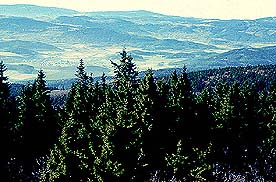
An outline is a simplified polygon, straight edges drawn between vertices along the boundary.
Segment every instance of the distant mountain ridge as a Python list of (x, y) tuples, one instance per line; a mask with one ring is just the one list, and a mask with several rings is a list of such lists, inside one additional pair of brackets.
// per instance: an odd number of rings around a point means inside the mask
[(14, 5), (0, 5), (0, 15), (7, 16), (13, 16), (22, 17), (33, 18), (46, 17), (55, 18), (61, 15), (72, 15), (80, 13), (80, 12), (73, 10), (63, 8), (51, 7), (46, 7), (34, 5), (26, 4), (16, 4)]
[[(83, 12), (60, 8), (29, 5), (0, 5), (0, 58), (6, 65), (12, 65), (8, 75), (12, 81), (35, 78), (34, 70), (44, 69), (48, 79), (66, 79), (74, 77), (74, 71), (81, 57), (96, 76), (100, 76), (103, 71), (108, 75), (112, 75), (113, 71), (109, 59), (116, 61), (120, 57), (118, 53), (125, 47), (134, 58), (136, 64), (141, 71), (149, 68), (156, 69), (179, 68), (185, 64), (189, 70), (195, 70), (230, 66), (264, 64), (275, 64), (276, 28), (276, 17), (261, 18), (254, 20), (230, 20), (208, 19), (164, 15), (142, 10), (135, 11)], [(30, 71), (21, 70), (25, 68)]]

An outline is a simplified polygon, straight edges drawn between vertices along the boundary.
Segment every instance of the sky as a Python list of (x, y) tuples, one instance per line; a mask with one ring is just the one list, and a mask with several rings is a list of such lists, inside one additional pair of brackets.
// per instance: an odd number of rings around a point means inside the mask
[(187, 17), (208, 18), (231, 19), (256, 19), (256, 18), (276, 16), (276, 0), (0, 0), (0, 4), (30, 4), (46, 6), (67, 8), (76, 10), (81, 11), (107, 11), (130, 10), (147, 10), (155, 12), (164, 14), (182, 16)]

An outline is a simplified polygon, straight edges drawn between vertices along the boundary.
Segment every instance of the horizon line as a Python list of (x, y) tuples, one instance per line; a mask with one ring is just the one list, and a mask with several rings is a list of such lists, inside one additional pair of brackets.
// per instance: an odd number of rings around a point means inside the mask
[[(8, 4), (0, 4), (0, 6), (29, 6), (38, 7), (49, 8), (53, 8), (67, 10), (74, 11), (77, 13), (91, 13), (110, 12), (115, 12), (113, 13), (120, 12), (132, 12), (143, 11), (156, 14), (167, 16), (179, 17), (186, 18), (202, 19), (211, 20), (251, 20), (255, 20), (269, 18), (276, 18), (276, 14), (275, 16), (265, 16), (253, 18), (226, 18), (210, 17), (206, 17), (188, 16), (178, 15), (160, 12), (144, 9), (132, 9), (124, 10), (126, 9), (118, 10), (102, 10), (86, 11), (78, 10), (70, 8), (57, 6), (39, 5), (35, 4), (17, 3), (12, 3)], [(1, 12), (0, 14), (1, 16)], [(15, 15), (16, 17), (16, 14)]]

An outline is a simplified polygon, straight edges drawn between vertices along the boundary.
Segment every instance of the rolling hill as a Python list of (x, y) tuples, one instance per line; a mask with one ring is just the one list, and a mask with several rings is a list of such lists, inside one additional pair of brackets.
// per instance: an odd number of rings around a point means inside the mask
[(118, 53), (125, 47), (133, 57), (140, 71), (150, 68), (155, 69), (180, 68), (185, 64), (190, 71), (202, 69), (231, 66), (265, 64), (272, 64), (276, 62), (275, 56), (276, 34), (276, 18), (272, 17), (250, 20), (227, 20), (190, 18), (164, 15), (147, 11), (93, 12), (80, 12), (59, 8), (28, 5), (0, 5), (0, 59), (12, 69), (8, 73), (10, 80), (15, 81), (34, 78), (37, 70), (42, 69), (46, 72), (47, 78), (51, 80), (72, 78), (79, 59), (84, 59), (87, 67), (97, 76), (101, 75), (103, 71), (108, 75), (113, 74), (109, 59), (119, 60)]

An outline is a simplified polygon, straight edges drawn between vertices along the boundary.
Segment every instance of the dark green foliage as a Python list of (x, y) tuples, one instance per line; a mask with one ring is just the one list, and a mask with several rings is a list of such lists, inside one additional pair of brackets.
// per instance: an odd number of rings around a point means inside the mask
[(127, 53), (124, 49), (120, 54), (121, 56), (120, 63), (118, 64), (112, 61), (111, 62), (111, 63), (114, 67), (114, 71), (115, 75), (114, 82), (116, 87), (131, 87), (137, 84), (138, 79), (137, 81), (138, 72), (137, 72), (135, 64), (132, 62), (133, 58), (129, 55), (127, 55)]
[(7, 82), (8, 78), (4, 75), (4, 72), (7, 70), (5, 65), (4, 65), (2, 61), (0, 63), (0, 85), (1, 83), (0, 92), (0, 96), (1, 108), (5, 108), (5, 107), (7, 104), (8, 99), (9, 95), (9, 83)]
[[(50, 157), (47, 163), (45, 172), (42, 176), (43, 180), (58, 181), (62, 180), (71, 181), (97, 181), (102, 179), (102, 174), (104, 169), (100, 168), (99, 160), (102, 161), (101, 151), (106, 148), (100, 145), (105, 145), (104, 138), (101, 137), (105, 130), (104, 125), (100, 125), (98, 120), (102, 118), (99, 115), (99, 111), (107, 111), (104, 105), (105, 101), (105, 91), (107, 87), (105, 83), (105, 77), (103, 76), (101, 83), (94, 83), (92, 78), (86, 75), (85, 69), (82, 59), (76, 73), (77, 79), (69, 92), (67, 102), (65, 106), (65, 114), (63, 117), (64, 122), (59, 140), (55, 146), (51, 151)], [(103, 115), (106, 112), (102, 112)]]
[(58, 122), (53, 109), (51, 105), (50, 98), (46, 87), (45, 76), (44, 71), (40, 70), (37, 78), (32, 85), (30, 84), (24, 87), (23, 90), (22, 95), (18, 97), (18, 119), (16, 125), (16, 130), (18, 138), (17, 144), (18, 142), (17, 148), (16, 159), (20, 165), (22, 165), (23, 174), (28, 181), (36, 177), (32, 174), (36, 169), (36, 165), (37, 161), (44, 157), (48, 154), (50, 147), (54, 144), (57, 133), (57, 124)]
[(6, 67), (1, 60), (0, 65), (0, 143), (2, 147), (1, 146), (0, 159), (0, 176), (1, 176), (3, 180), (7, 180), (12, 179), (10, 174), (9, 174), (11, 169), (10, 168), (9, 164), (8, 164), (13, 155), (12, 144), (12, 134), (11, 130), (12, 126), (12, 118), (13, 120), (12, 113), (12, 104), (10, 98), (9, 86), (8, 79), (5, 75)]
[[(17, 99), (17, 106), (11, 98), (9, 91), (9, 83), (4, 75), (5, 67), (3, 63), (0, 64), (0, 109), (1, 123), (0, 127), (1, 143), (4, 147), (0, 160), (1, 176), (9, 181), (166, 181), (231, 181), (241, 179), (248, 181), (276, 181), (276, 127), (276, 84), (271, 80), (275, 78), (275, 65), (266, 66), (230, 68), (187, 73), (185, 66), (180, 72), (174, 71), (164, 79), (156, 78), (152, 70), (146, 71), (142, 77), (138, 77), (138, 73), (131, 57), (123, 49), (119, 63), (112, 62), (114, 69), (115, 75), (113, 80), (107, 82), (105, 74), (97, 80), (87, 75), (83, 60), (81, 60), (76, 72), (76, 79), (68, 93), (66, 91), (52, 92), (52, 104), (45, 80), (45, 74), (41, 70), (33, 84), (26, 85)], [(58, 94), (63, 94), (65, 99), (58, 100)], [(8, 135), (10, 140), (4, 140)]]
[(255, 84), (258, 91), (267, 90), (272, 82), (276, 80), (276, 76), (275, 72), (276, 68), (276, 65), (260, 65), (256, 66), (233, 67), (212, 69), (194, 72), (189, 72), (188, 76), (192, 83), (192, 86), (195, 92), (200, 92), (206, 87), (210, 88), (214, 88), (218, 84), (221, 82), (231, 85), (236, 82), (243, 85), (246, 81), (248, 85)]
[(52, 150), (44, 174), (44, 180), (58, 181), (62, 180), (73, 181), (141, 181), (161, 180), (192, 181), (221, 180), (225, 179), (224, 173), (240, 173), (248, 180), (252, 180), (257, 177), (261, 179), (274, 179), (275, 173), (273, 166), (275, 162), (274, 155), (275, 146), (274, 131), (275, 109), (274, 105), (275, 95), (273, 85), (268, 92), (265, 86), (256, 85), (254, 81), (250, 80), (243, 85), (237, 82), (226, 80), (208, 85), (201, 91), (193, 88), (194, 82), (189, 80), (190, 76), (184, 67), (181, 73), (173, 72), (167, 80), (156, 80), (151, 70), (147, 71), (140, 81), (137, 77), (136, 66), (132, 63), (132, 59), (124, 50), (119, 64), (112, 62), (115, 70), (115, 76), (113, 84), (106, 84), (104, 76), (101, 82), (94, 82), (92, 78), (86, 76), (82, 60), (77, 71), (78, 80), (71, 88), (65, 108), (64, 124), (59, 141)]
[[(160, 100), (160, 96), (157, 89), (157, 86), (154, 79), (152, 71), (148, 70), (145, 76), (141, 81), (140, 90), (140, 94), (138, 97), (140, 114), (140, 119), (144, 126), (141, 129), (142, 133), (141, 133), (143, 157), (141, 159), (142, 164), (145, 166), (144, 170), (150, 173), (146, 175), (154, 174), (157, 170), (161, 170), (161, 167), (165, 165), (165, 161), (164, 160), (165, 154), (162, 150), (162, 140), (165, 144), (165, 140), (166, 136), (160, 124), (161, 120), (160, 114), (164, 111), (164, 105), (161, 105)], [(151, 176), (146, 176), (149, 177)]]

